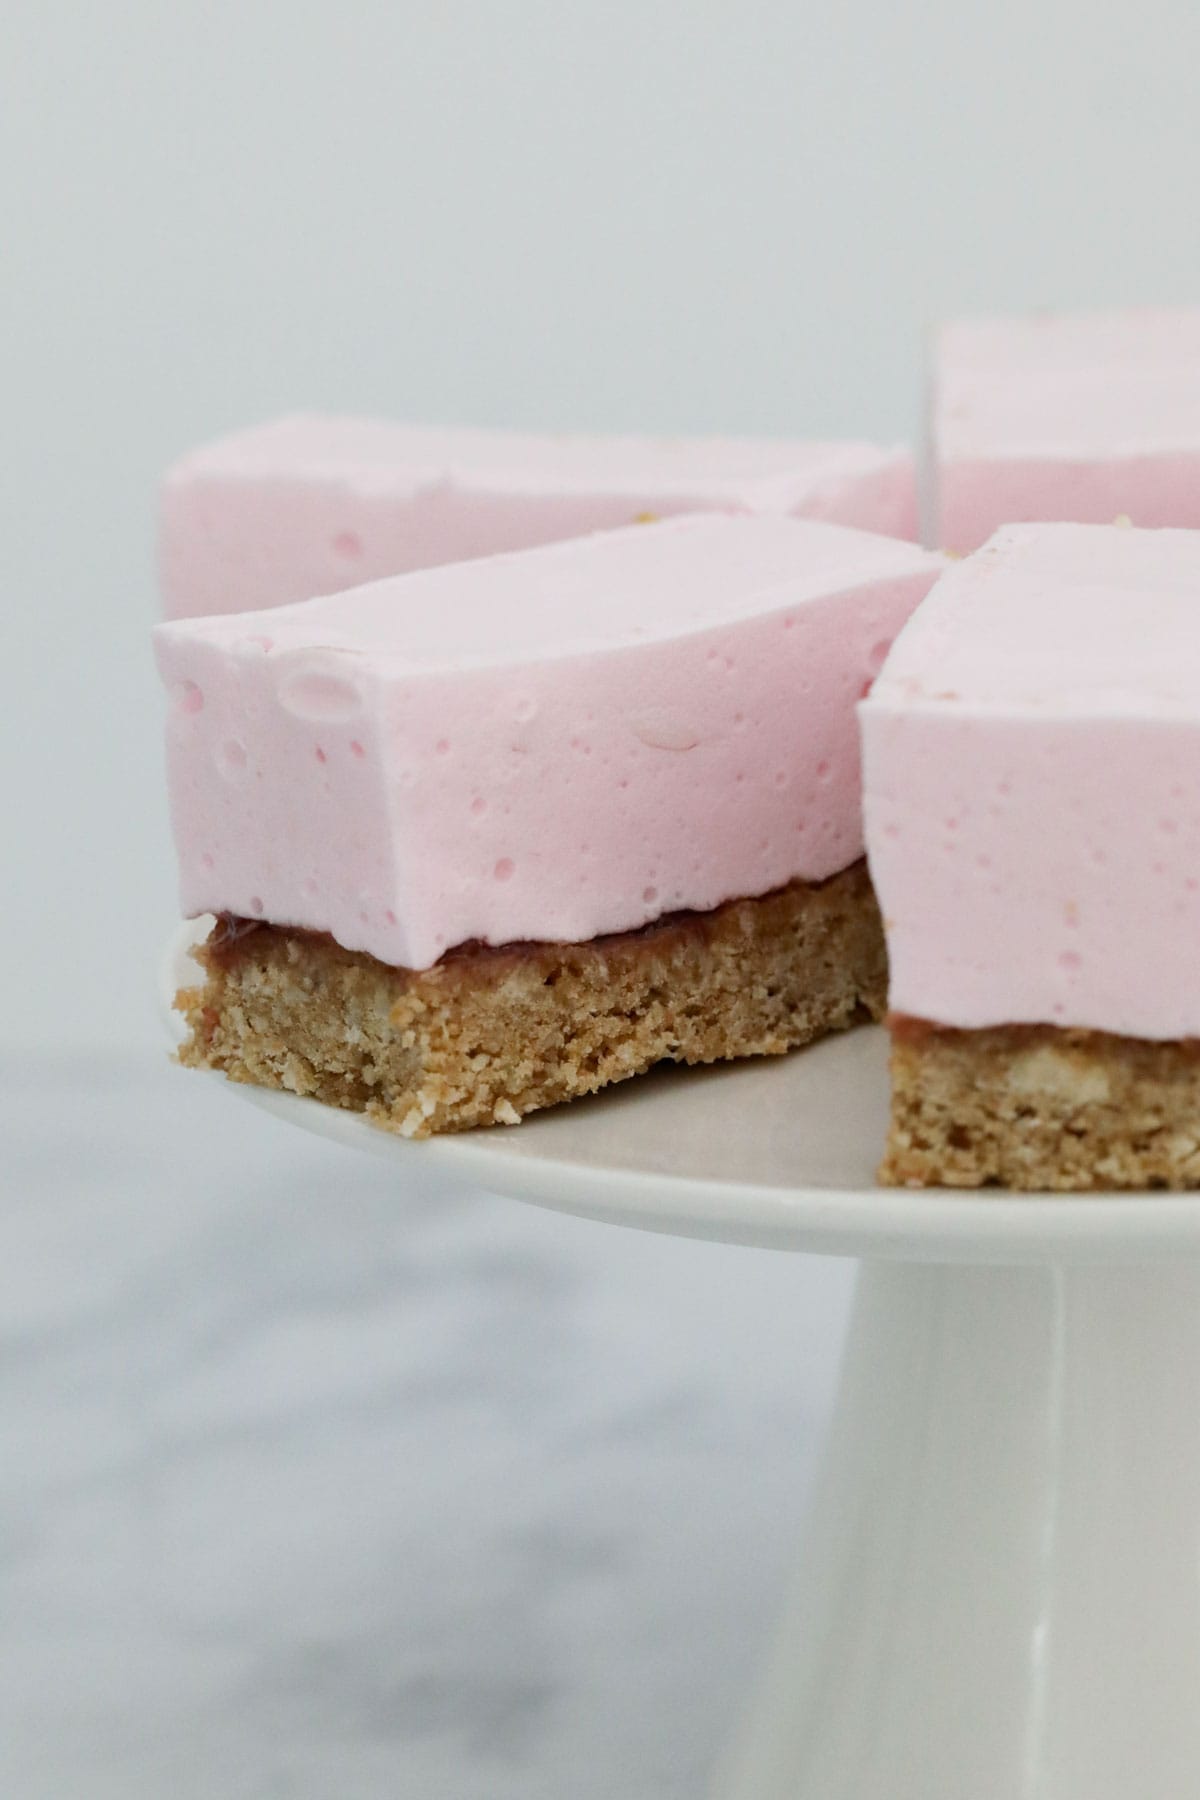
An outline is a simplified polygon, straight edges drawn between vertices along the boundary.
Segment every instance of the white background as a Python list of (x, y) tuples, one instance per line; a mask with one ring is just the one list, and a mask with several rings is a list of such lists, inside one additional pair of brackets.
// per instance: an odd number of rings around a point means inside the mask
[(161, 465), (198, 439), (300, 405), (528, 426), (902, 435), (918, 427), (923, 330), (952, 310), (1200, 298), (1200, 235), (1196, 224), (1200, 11), (1193, 0), (1011, 0), (1004, 6), (888, 0), (526, 0), (522, 5), (444, 0), (206, 0), (0, 0), (0, 385), (5, 449), (0, 511), (2, 597), (0, 1046), (149, 1047), (155, 1040), (151, 963), (174, 909), (159, 767), (159, 706), (146, 640), (154, 609), (152, 504)]

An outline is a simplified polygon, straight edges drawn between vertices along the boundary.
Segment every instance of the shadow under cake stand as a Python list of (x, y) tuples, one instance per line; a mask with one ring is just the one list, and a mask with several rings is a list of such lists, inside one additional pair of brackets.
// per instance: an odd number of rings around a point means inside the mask
[[(1051, 1197), (878, 1190), (871, 1181), (887, 1114), (886, 1037), (875, 1027), (840, 1036), (791, 1057), (689, 1072), (669, 1070), (507, 1128), (410, 1143), (314, 1102), (244, 1086), (232, 1090), (313, 1134), (395, 1160), (398, 1173), (421, 1174), (613, 1223), (720, 1242), (862, 1258), (836, 1413), (788, 1607), (770, 1670), (713, 1791), (722, 1800), (1195, 1800), (1200, 1793), (1200, 1199), (1170, 1195)], [(195, 978), (187, 950), (204, 923), (177, 936), (163, 972), (166, 996)]]

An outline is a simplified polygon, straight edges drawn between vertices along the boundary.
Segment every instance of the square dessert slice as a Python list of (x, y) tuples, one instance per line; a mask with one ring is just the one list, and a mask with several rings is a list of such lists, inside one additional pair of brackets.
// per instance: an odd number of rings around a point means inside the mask
[(1110, 523), (1124, 516), (1139, 526), (1200, 527), (1200, 310), (1139, 309), (1111, 313), (962, 321), (941, 332), (936, 353), (932, 431), (936, 466), (935, 542), (956, 553), (971, 552), (1004, 523), (1027, 521)]
[(523, 549), (653, 517), (699, 511), (806, 516), (907, 538), (917, 536), (913, 459), (908, 449), (860, 443), (521, 435), (499, 431), (425, 428), (337, 417), (285, 417), (190, 453), (167, 474), (161, 502), (160, 563), (165, 615), (179, 617), (255, 609), (300, 600), (443, 563)]
[(1004, 1185), (1037, 1190), (1200, 1186), (1200, 533), (1067, 525), (1009, 526), (943, 577), (899, 638), (862, 712), (867, 850), (888, 940), (893, 1061), (893, 1122), (881, 1179), (894, 1184)]
[(704, 515), (406, 576), (262, 614), (211, 617), (159, 626), (156, 651), (169, 693), (168, 768), (184, 912), (222, 915), (204, 958), (207, 980), (180, 1000), (192, 1030), (183, 1060), (360, 1109), (407, 1135), (505, 1120), (672, 1059), (696, 1062), (787, 1048), (883, 1006), (883, 943), (862, 856), (856, 702), (944, 563), (912, 544), (820, 523)]

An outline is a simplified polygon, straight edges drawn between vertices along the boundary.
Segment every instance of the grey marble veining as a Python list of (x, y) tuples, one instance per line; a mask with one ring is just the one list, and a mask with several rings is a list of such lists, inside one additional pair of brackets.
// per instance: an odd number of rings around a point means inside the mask
[(642, 1236), (470, 1194), (421, 1193), (386, 1164), (301, 1137), (212, 1081), (148, 1060), (3, 1065), (0, 1207), (0, 1790), (6, 1800), (293, 1800), (647, 1800), (698, 1795), (765, 1650), (831, 1390), (850, 1280), (845, 1266)]

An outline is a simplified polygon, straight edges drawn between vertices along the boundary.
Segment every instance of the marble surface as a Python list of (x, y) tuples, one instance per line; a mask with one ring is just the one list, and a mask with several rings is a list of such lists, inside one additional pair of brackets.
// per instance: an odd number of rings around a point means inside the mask
[(471, 1194), (422, 1193), (387, 1164), (332, 1148), (269, 1120), (219, 1083), (147, 1058), (0, 1063), (0, 1791), (7, 1800), (217, 1800), (567, 1800), (697, 1797), (765, 1654), (829, 1401), (853, 1272), (840, 1264), (642, 1236)]

